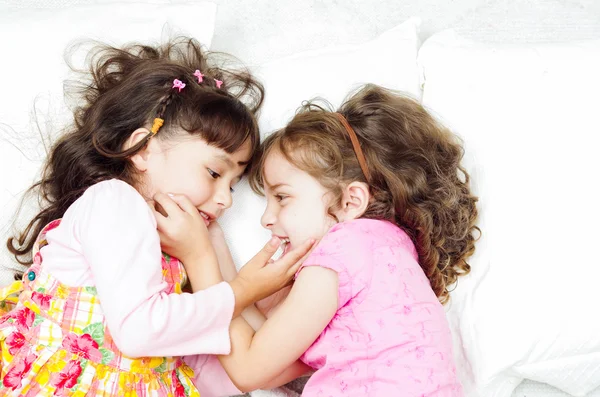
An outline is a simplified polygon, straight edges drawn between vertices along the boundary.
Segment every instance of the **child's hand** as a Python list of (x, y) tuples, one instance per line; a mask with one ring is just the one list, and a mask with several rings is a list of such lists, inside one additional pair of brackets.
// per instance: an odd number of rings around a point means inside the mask
[(217, 241), (218, 243), (225, 242), (225, 238), (224, 233), (217, 221), (212, 221), (207, 228), (210, 241), (211, 241), (214, 245)]
[(230, 282), (236, 297), (236, 313), (238, 308), (242, 309), (257, 301), (267, 297), (289, 284), (314, 245), (315, 240), (309, 240), (289, 252), (284, 256), (276, 261), (271, 260), (271, 258), (278, 248), (282, 241), (274, 236), (265, 247), (240, 270), (237, 277)]
[(181, 260), (185, 264), (189, 260), (194, 260), (200, 257), (205, 253), (210, 251), (212, 247), (209, 237), (209, 233), (202, 217), (188, 198), (182, 195), (168, 195), (159, 193), (154, 196), (154, 201), (160, 205), (161, 211), (157, 210), (156, 205), (151, 205), (157, 221), (157, 227), (159, 234), (163, 251)]

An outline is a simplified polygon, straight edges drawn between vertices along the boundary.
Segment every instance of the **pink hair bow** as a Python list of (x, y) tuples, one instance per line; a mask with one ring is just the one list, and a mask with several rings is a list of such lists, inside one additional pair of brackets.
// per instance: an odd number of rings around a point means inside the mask
[(202, 74), (200, 70), (196, 70), (194, 73), (194, 76), (197, 77), (198, 81), (198, 83), (202, 83), (203, 81), (204, 74)]
[(177, 88), (179, 93), (181, 90), (187, 85), (178, 79), (175, 79), (173, 82), (173, 87), (171, 88)]
[(215, 79), (214, 78), (216, 85), (217, 89), (220, 89), (223, 83), (223, 81)]

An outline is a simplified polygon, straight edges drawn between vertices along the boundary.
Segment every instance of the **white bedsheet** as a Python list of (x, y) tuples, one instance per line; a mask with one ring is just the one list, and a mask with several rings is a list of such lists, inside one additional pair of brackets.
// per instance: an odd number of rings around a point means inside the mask
[[(216, 28), (212, 48), (233, 53), (247, 63), (258, 63), (302, 51), (345, 43), (356, 43), (366, 41), (412, 16), (419, 16), (423, 22), (421, 30), (423, 39), (440, 30), (452, 27), (465, 34), (491, 41), (566, 41), (593, 38), (600, 38), (600, 0), (458, 0), (443, 2), (436, 0), (380, 0), (376, 2), (358, 0), (332, 1), (260, 0), (253, 1), (235, 0), (211, 0), (219, 5)], [(82, 3), (106, 2), (110, 0), (0, 0), (0, 6), (53, 8)], [(564, 397), (568, 395), (548, 386), (526, 381), (514, 392), (514, 397)], [(588, 394), (588, 397), (600, 397), (600, 389)], [(167, 0), (153, 0), (157, 2), (170, 2)], [(257, 395), (266, 396), (260, 391)]]

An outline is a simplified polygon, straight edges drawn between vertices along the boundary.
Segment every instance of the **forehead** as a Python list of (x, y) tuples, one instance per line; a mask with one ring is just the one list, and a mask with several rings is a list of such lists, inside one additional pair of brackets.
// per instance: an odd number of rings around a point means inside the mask
[(299, 169), (291, 163), (277, 150), (272, 150), (267, 156), (264, 163), (263, 173), (265, 185), (264, 188), (268, 190), (274, 186), (284, 184), (292, 187), (303, 186), (316, 182), (307, 172)]
[(253, 154), (252, 146), (249, 140), (246, 140), (243, 145), (234, 152), (230, 154), (221, 149), (217, 149), (223, 154), (231, 159), (236, 165), (242, 163), (244, 163), (240, 165), (246, 165), (250, 160)]
[(170, 151), (174, 151), (175, 155), (189, 160), (194, 159), (200, 160), (205, 159), (217, 160), (221, 161), (232, 168), (244, 168), (249, 161), (252, 155), (252, 148), (250, 142), (245, 142), (238, 150), (233, 153), (228, 153), (224, 150), (208, 144), (202, 138), (194, 137), (190, 137), (179, 142), (170, 148)]
[(285, 176), (292, 174), (298, 171), (278, 150), (273, 150), (268, 153), (264, 163), (263, 174), (265, 178), (266, 187), (281, 183), (281, 179), (285, 179)]

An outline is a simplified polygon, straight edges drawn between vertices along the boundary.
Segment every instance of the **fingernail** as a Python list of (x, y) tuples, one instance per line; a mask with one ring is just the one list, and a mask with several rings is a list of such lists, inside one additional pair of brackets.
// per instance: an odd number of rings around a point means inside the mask
[(168, 193), (166, 194), (170, 197), (174, 197), (174, 194), (170, 193)]
[(280, 242), (279, 238), (275, 237), (272, 237), (270, 241), (269, 240), (269, 244), (273, 246), (274, 247), (278, 247), (280, 243)]

